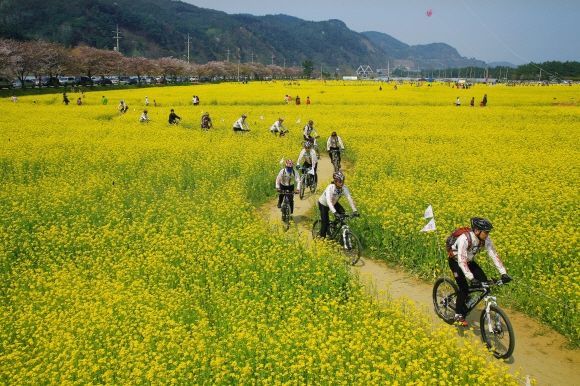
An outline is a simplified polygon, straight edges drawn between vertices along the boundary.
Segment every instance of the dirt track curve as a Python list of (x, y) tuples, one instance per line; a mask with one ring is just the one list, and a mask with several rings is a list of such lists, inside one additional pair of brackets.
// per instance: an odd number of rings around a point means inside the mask
[[(523, 314), (504, 307), (512, 323), (516, 337), (516, 346), (513, 356), (505, 361), (513, 372), (519, 371), (523, 384), (527, 375), (536, 380), (538, 385), (580, 385), (580, 351), (566, 348), (566, 341), (564, 337)], [(444, 323), (434, 313), (431, 299), (432, 285), (416, 278), (402, 270), (392, 268), (383, 262), (364, 257), (354, 268), (358, 273), (361, 281), (373, 296), (379, 296), (381, 300), (407, 298), (413, 301), (421, 309), (432, 317), (432, 323), (436, 326)], [(316, 204), (318, 197), (331, 179), (332, 173), (332, 166), (327, 155), (323, 155), (318, 168), (320, 183), (316, 194), (305, 193), (304, 201), (295, 196), (294, 220), (298, 232), (303, 233), (306, 240), (310, 236), (310, 227), (313, 221), (311, 213)], [(458, 336), (469, 336), (479, 340), (479, 312), (473, 312), (468, 319), (470, 324), (469, 330), (458, 328)], [(273, 200), (262, 207), (262, 213), (266, 214), (271, 223), (281, 223), (280, 211), (276, 206), (277, 201)], [(353, 197), (356, 203), (356, 192)]]

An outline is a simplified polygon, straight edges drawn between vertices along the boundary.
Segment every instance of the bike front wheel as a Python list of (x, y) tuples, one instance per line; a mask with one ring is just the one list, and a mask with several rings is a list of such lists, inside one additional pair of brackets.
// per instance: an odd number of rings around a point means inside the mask
[(299, 196), (301, 200), (305, 197), (304, 196), (306, 180), (305, 178), (302, 178), (299, 191)]
[(288, 230), (290, 225), (290, 209), (289, 205), (285, 204), (283, 204), (281, 208), (282, 218), (282, 219), (284, 230)]
[(362, 247), (360, 242), (356, 236), (351, 231), (345, 232), (340, 241), (344, 250), (344, 252), (347, 258), (347, 263), (351, 265), (355, 265), (360, 259), (362, 252)]
[(455, 319), (457, 295), (458, 295), (458, 288), (456, 284), (448, 278), (439, 278), (434, 284), (432, 297), (433, 297), (434, 310), (439, 317), (449, 324), (453, 324)]
[(512, 325), (504, 311), (497, 306), (491, 305), (488, 313), (487, 309), (483, 311), (480, 318), (480, 327), (482, 339), (496, 358), (503, 359), (509, 358), (512, 354), (515, 347), (515, 336)]
[(310, 189), (311, 193), (315, 193), (317, 186), (317, 184), (315, 176), (311, 176), (311, 180)]

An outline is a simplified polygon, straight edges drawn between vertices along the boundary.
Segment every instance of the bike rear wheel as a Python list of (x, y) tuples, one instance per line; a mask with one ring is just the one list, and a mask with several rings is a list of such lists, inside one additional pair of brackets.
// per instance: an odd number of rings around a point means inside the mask
[(432, 297), (433, 297), (434, 310), (439, 317), (449, 324), (453, 324), (455, 319), (456, 307), (456, 303), (458, 292), (458, 287), (451, 279), (445, 278), (438, 278), (434, 285)]
[(310, 188), (311, 193), (315, 193), (317, 186), (317, 184), (315, 176), (310, 176), (311, 181)]
[(488, 313), (485, 309), (481, 314), (480, 321), (481, 338), (496, 358), (503, 359), (509, 358), (512, 354), (515, 347), (515, 336), (512, 325), (504, 311), (497, 306), (491, 305)]
[(302, 177), (301, 180), (299, 192), (299, 196), (301, 200), (304, 198), (305, 186), (306, 182), (306, 178)]
[(360, 242), (356, 236), (350, 231), (347, 231), (340, 239), (345, 254), (347, 258), (347, 263), (354, 266), (360, 259), (362, 252), (362, 247)]
[(320, 233), (321, 225), (321, 220), (319, 219), (315, 221), (312, 228), (312, 237), (315, 238), (319, 237)]

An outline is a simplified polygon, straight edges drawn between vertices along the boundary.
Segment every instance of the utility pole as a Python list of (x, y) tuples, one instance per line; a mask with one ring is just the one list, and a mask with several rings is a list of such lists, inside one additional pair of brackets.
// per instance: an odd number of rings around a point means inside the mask
[(538, 80), (540, 83), (541, 79), (542, 69), (540, 68), (539, 78)]
[(189, 64), (190, 60), (190, 35), (188, 32), (187, 39), (187, 61)]
[(387, 68), (388, 66), (387, 77), (388, 81), (390, 81), (390, 62), (389, 60), (387, 64), (388, 64)]
[(117, 23), (116, 28), (116, 29), (117, 30), (113, 31), (115, 34), (116, 35), (112, 38), (117, 41), (116, 42), (115, 51), (120, 52), (119, 44), (119, 40), (121, 39), (119, 28)]
[(283, 66), (285, 70), (286, 67), (286, 60), (284, 56), (283, 61)]
[(251, 57), (251, 62), (253, 65), (254, 61), (254, 52), (252, 48)]
[(227, 52), (227, 62), (231, 61), (230, 60), (230, 50), (228, 47)]
[(273, 52), (271, 58), (272, 62), (271, 63), (273, 67), (274, 64), (274, 60), (275, 56)]

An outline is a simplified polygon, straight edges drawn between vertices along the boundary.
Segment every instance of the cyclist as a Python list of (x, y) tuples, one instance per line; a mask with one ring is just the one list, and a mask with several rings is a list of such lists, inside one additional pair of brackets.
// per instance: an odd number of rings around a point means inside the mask
[[(280, 208), (284, 197), (284, 192), (295, 192), (294, 186), (295, 188), (294, 182), (296, 182), (297, 189), (296, 191), (300, 189), (300, 181), (297, 174), (294, 170), (294, 164), (292, 160), (289, 159), (285, 161), (285, 167), (281, 169), (276, 178), (276, 190), (280, 193), (279, 195), (277, 207)], [(289, 195), (290, 203), (290, 213), (293, 214), (294, 204), (294, 198), (293, 194)]]
[(304, 147), (300, 153), (297, 161), (298, 165), (302, 165), (303, 172), (307, 172), (308, 168), (312, 168), (314, 172), (314, 178), (317, 183), (317, 174), (318, 158), (315, 151), (312, 148), (312, 143), (308, 141), (304, 141)]
[(358, 213), (349, 190), (344, 184), (345, 176), (341, 171), (333, 173), (333, 182), (327, 187), (319, 198), (318, 203), (321, 219), (320, 237), (326, 237), (329, 225), (329, 211), (333, 213), (338, 218), (344, 216), (345, 211), (338, 201), (344, 195), (347, 199), (351, 207), (354, 216), (358, 216)]
[(337, 135), (338, 134), (334, 131), (328, 139), (327, 142), (327, 150), (331, 158), (331, 163), (333, 160), (333, 153), (334, 155), (335, 153), (338, 158), (338, 163), (342, 162), (341, 161), (340, 151), (344, 150), (344, 145), (341, 138)]
[(242, 114), (240, 118), (233, 124), (233, 131), (235, 132), (239, 132), (250, 131), (249, 127), (246, 121), (247, 116), (246, 114)]
[(180, 117), (175, 113), (174, 109), (171, 109), (170, 112), (168, 119), (169, 124), (176, 125), (180, 123), (181, 117)]
[(318, 149), (318, 145), (316, 139), (318, 135), (313, 126), (314, 126), (314, 122), (310, 119), (307, 124), (304, 128), (303, 131), (303, 137), (305, 141), (308, 141), (312, 143), (313, 147), (316, 152), (318, 158), (320, 158), (320, 155)]
[(487, 282), (487, 277), (484, 272), (475, 261), (475, 257), (484, 247), (499, 272), (504, 283), (511, 281), (511, 277), (509, 276), (498, 255), (494, 244), (488, 235), (494, 227), (488, 219), (477, 217), (471, 219), (471, 228), (460, 228), (453, 233), (450, 238), (460, 233), (448, 248), (449, 260), (449, 266), (453, 274), (459, 288), (459, 293), (457, 298), (457, 302), (455, 319), (458, 324), (464, 327), (469, 326), (465, 319), (467, 312), (467, 308), (466, 301), (468, 297), (469, 287), (467, 280), (471, 280), (471, 286), (476, 287), (480, 286), (482, 282)]
[(208, 112), (206, 112), (202, 115), (201, 120), (201, 129), (206, 130), (212, 129), (213, 125), (212, 121)]
[(275, 121), (270, 128), (270, 132), (275, 135), (278, 134), (281, 136), (285, 135), (288, 131), (283, 125), (284, 118), (277, 118), (279, 119)]

